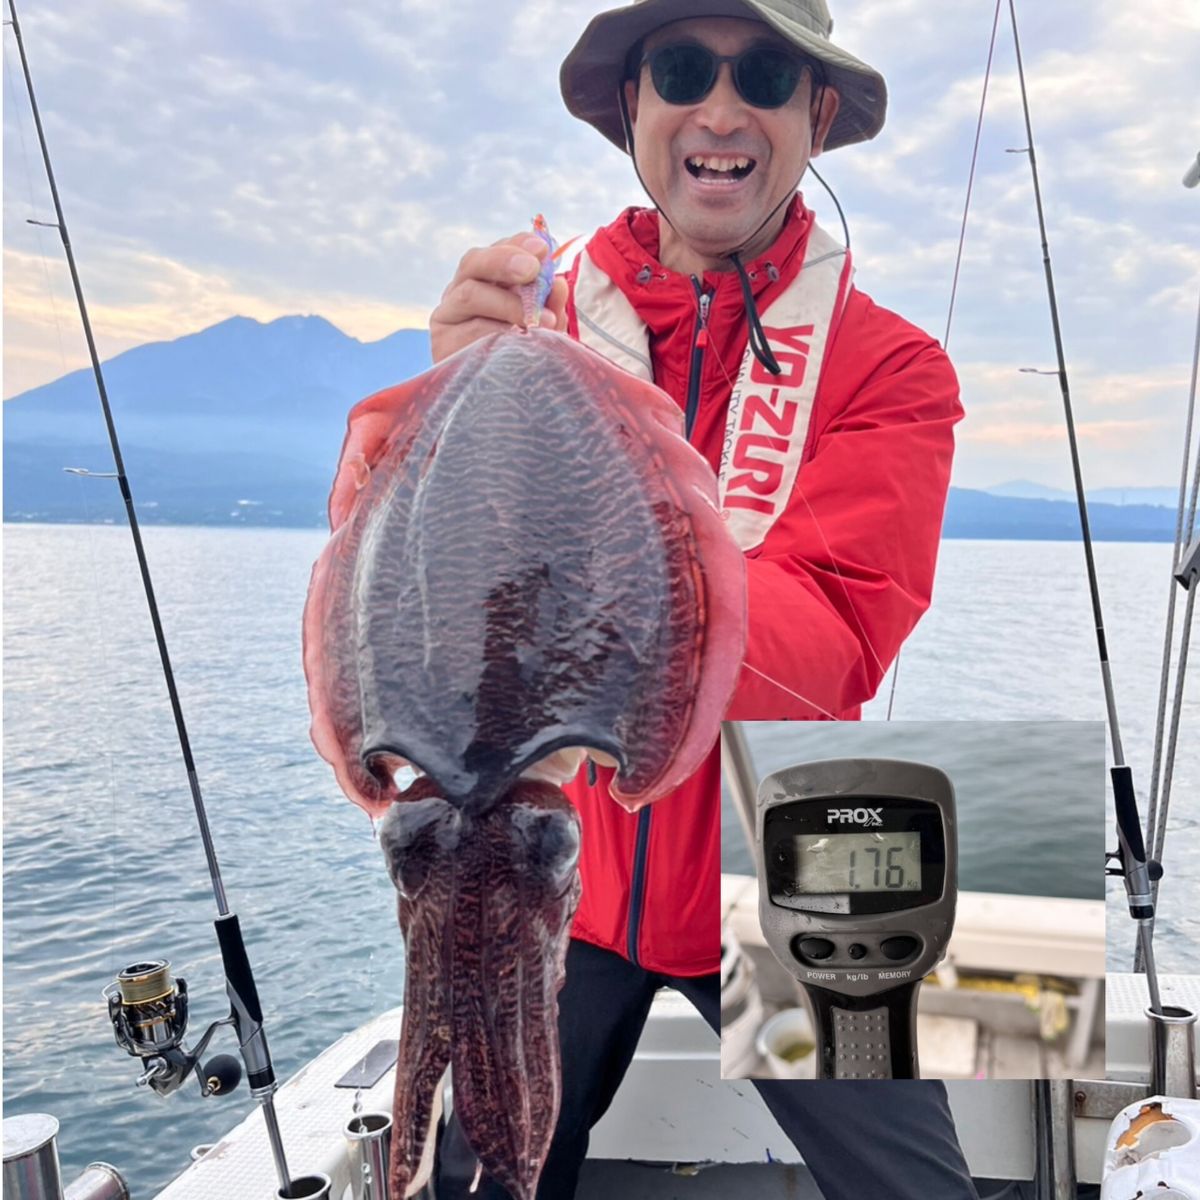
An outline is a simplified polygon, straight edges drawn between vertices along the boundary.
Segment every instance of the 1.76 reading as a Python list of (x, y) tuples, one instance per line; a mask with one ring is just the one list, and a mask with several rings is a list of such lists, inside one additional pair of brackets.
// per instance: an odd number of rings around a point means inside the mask
[(871, 860), (866, 869), (869, 874), (869, 881), (864, 883), (862, 875), (864, 864), (858, 861), (859, 852), (851, 849), (849, 857), (849, 886), (851, 890), (861, 890), (865, 887), (871, 891), (888, 890), (901, 890), (905, 888), (905, 872), (901, 861), (904, 851), (902, 846), (890, 846), (885, 851), (877, 847), (868, 847), (863, 852), (863, 857)]

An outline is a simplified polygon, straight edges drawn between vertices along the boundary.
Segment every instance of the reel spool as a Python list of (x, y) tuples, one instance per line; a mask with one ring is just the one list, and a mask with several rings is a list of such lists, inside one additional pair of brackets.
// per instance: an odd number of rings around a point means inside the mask
[[(228, 1020), (212, 1023), (191, 1053), (183, 1045), (188, 1023), (188, 990), (184, 978), (173, 979), (168, 960), (148, 960), (125, 967), (103, 991), (117, 1044), (131, 1056), (141, 1059), (145, 1069), (137, 1082), (164, 1096), (178, 1089), (192, 1072), (217, 1028)], [(225, 1094), (235, 1089), (242, 1075), (241, 1063), (232, 1055), (219, 1055), (201, 1066), (198, 1076), (203, 1096)]]
[(134, 963), (122, 970), (104, 992), (117, 1043), (132, 1056), (147, 1058), (165, 1053), (179, 1046), (186, 1032), (188, 1016), (188, 1002), (186, 980), (173, 980), (167, 959)]

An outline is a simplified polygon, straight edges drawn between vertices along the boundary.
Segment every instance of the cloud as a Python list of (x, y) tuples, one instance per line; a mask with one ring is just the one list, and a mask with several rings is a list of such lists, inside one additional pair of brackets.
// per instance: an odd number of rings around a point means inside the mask
[[(1059, 420), (1038, 422), (995, 424), (971, 427), (965, 435), (968, 440), (1018, 448), (1023, 448), (1034, 442), (1066, 442), (1065, 425)], [(1115, 448), (1125, 445), (1131, 436), (1138, 436), (1159, 429), (1161, 422), (1150, 419), (1083, 422), (1077, 426), (1076, 432), (1080, 441)]]
[[(625, 157), (561, 109), (557, 67), (597, 8), (591, 0), (443, 4), (436, 0), (359, 0), (340, 11), (310, 0), (259, 0), (253, 5), (202, 5), (196, 0), (120, 0), (126, 31), (113, 46), (113, 7), (101, 0), (43, 0), (24, 24), (73, 239), (107, 347), (182, 333), (238, 312), (266, 320), (290, 311), (318, 311), (358, 337), (379, 337), (389, 323), (423, 325), (465, 249), (522, 229), (541, 210), (561, 237), (588, 232), (643, 198)], [(1174, 445), (1155, 417), (1177, 410), (1193, 334), (1200, 275), (1200, 207), (1178, 180), (1200, 143), (1191, 76), (1200, 55), (1200, 15), (1194, 6), (1156, 0), (1133, 11), (1116, 0), (1061, 0), (1053, 6), (1024, 6), (1021, 30), (1064, 337), (1083, 423), (1096, 423), (1094, 483), (1158, 482)], [(889, 122), (876, 142), (830, 153), (819, 162), (848, 215), (861, 288), (938, 337), (943, 337), (992, 11), (945, 0), (833, 0), (837, 40), (884, 71), (891, 92)], [(1006, 8), (1002, 17), (949, 346), (969, 405), (956, 470), (963, 477), (1024, 474), (1014, 431), (1009, 467), (991, 453), (992, 428), (1037, 429), (1034, 396), (1054, 410), (1054, 383), (1017, 375), (1017, 368), (1054, 365), (1028, 158), (1005, 151), (1026, 144)], [(25, 112), (6, 105), (7, 393), (57, 374), (57, 335), (38, 254), (57, 251), (22, 222), (50, 211)], [(832, 204), (813, 180), (804, 190), (829, 229), (841, 228)], [(1126, 461), (1111, 446), (1106, 421), (1126, 421)]]
[[(345, 332), (364, 341), (377, 340), (403, 327), (422, 327), (428, 323), (428, 308), (385, 303), (332, 289), (312, 296), (279, 289), (249, 273), (229, 276), (128, 249), (96, 264), (104, 285), (95, 290), (88, 303), (90, 321), (102, 361), (140, 344), (173, 339), (211, 326), (235, 313), (266, 322), (294, 313), (318, 313)], [(10, 396), (89, 364), (67, 270), (14, 250), (4, 251), (6, 346), (24, 342), (33, 331), (52, 329), (54, 334), (30, 339), (29, 349), (18, 356), (5, 356), (5, 395)]]

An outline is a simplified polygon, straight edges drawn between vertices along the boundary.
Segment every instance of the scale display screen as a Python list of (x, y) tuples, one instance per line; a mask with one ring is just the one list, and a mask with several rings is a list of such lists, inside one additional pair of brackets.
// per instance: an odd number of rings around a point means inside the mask
[(920, 892), (922, 883), (921, 854), (921, 834), (915, 830), (894, 832), (801, 834), (793, 836), (794, 892), (806, 895), (865, 892)]

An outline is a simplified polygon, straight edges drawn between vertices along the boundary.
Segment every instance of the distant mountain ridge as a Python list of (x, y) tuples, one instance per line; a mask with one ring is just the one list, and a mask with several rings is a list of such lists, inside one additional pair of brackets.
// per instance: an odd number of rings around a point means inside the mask
[[(1075, 501), (1014, 498), (993, 495), (989, 492), (951, 487), (942, 532), (943, 538), (1014, 539), (1021, 540), (1079, 540), (1081, 536), (1078, 509)], [(1153, 505), (1099, 503), (1088, 500), (1089, 523), (1093, 539), (1100, 541), (1173, 542), (1176, 522), (1174, 509)]]
[[(1145, 505), (1175, 508), (1178, 498), (1178, 489), (1158, 486), (1120, 487), (1110, 487), (1087, 490), (1088, 501), (1118, 505)], [(1015, 480), (991, 486), (981, 490), (993, 496), (1024, 499), (1036, 499), (1074, 502), (1075, 495), (1073, 491), (1063, 488), (1052, 487), (1027, 480)]]
[[(369, 344), (348, 336), (323, 317), (287, 316), (267, 323), (239, 316), (174, 340), (133, 348), (104, 363), (105, 378), (140, 519), (148, 523), (236, 525), (316, 526), (324, 522), (326, 500), (350, 408), (361, 398), (418, 374), (431, 364), (427, 331), (401, 330)], [(70, 465), (110, 473), (112, 461), (91, 370), (80, 370), (4, 402), (4, 520), (28, 522), (124, 521), (124, 508), (111, 481), (78, 479), (62, 471)], [(983, 491), (951, 488), (943, 533), (945, 537), (1077, 539), (1078, 517), (1069, 494), (1020, 480)], [(1125, 501), (1090, 505), (1093, 534), (1100, 540), (1172, 541), (1174, 534), (1173, 510)], [(1122, 489), (1123, 496), (1147, 499), (1169, 489)]]
[[(202, 331), (167, 342), (152, 343), (126, 351), (104, 364), (105, 380), (122, 441), (144, 442), (182, 451), (248, 448), (247, 434), (263, 439), (262, 450), (302, 461), (329, 461), (331, 432), (335, 448), (340, 445), (347, 408), (360, 398), (417, 374), (430, 364), (428, 336), (424, 330), (400, 330), (376, 342), (362, 343), (319, 316), (288, 316), (266, 323), (235, 316)], [(4, 402), (5, 441), (26, 444), (79, 439), (80, 429), (93, 429), (105, 440), (92, 372), (84, 368)]]
[[(105, 380), (136, 503), (149, 506), (141, 517), (150, 522), (310, 525), (319, 523), (351, 407), (362, 398), (412, 377), (430, 365), (428, 334), (423, 330), (400, 330), (376, 342), (362, 343), (318, 316), (287, 316), (267, 323), (236, 316), (195, 334), (131, 349), (104, 363)], [(85, 368), (4, 402), (4, 520), (67, 521), (123, 519), (123, 506), (93, 480), (87, 495), (87, 516), (82, 513), (78, 483), (60, 469), (76, 465), (111, 472), (111, 455), (91, 370)]]

